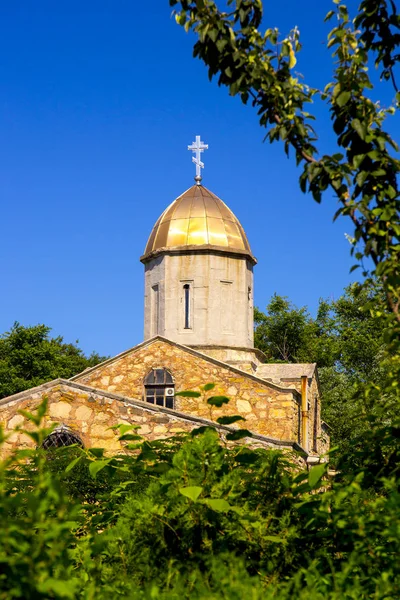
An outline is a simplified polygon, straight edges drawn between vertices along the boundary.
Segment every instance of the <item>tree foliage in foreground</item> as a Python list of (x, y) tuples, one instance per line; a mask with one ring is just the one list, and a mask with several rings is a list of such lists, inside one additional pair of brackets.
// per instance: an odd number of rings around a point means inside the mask
[[(386, 443), (392, 434), (387, 428), (379, 433), (383, 463), (371, 462), (380, 467), (375, 473), (376, 489), (363, 471), (348, 472), (345, 481), (326, 485), (327, 464), (318, 465), (306, 471), (291, 463), (291, 457), (272, 450), (254, 449), (245, 446), (227, 447), (212, 427), (204, 427), (179, 437), (153, 442), (139, 440), (134, 427), (121, 425), (120, 436), (127, 446), (120, 456), (107, 456), (99, 449), (64, 448), (47, 453), (41, 450), (18, 451), (0, 464), (0, 599), (101, 599), (118, 598), (151, 600), (158, 599), (273, 599), (308, 598), (335, 600), (363, 598), (394, 599), (400, 595), (400, 499), (397, 474), (400, 458), (397, 447)], [(35, 427), (26, 432), (39, 447), (49, 431), (39, 429), (46, 407), (44, 403), (35, 414), (28, 416)], [(364, 448), (364, 453), (371, 457), (370, 448)]]
[(50, 337), (51, 328), (44, 325), (25, 327), (19, 323), (15, 323), (9, 331), (0, 336), (0, 399), (57, 378), (63, 378), (67, 379), (78, 373), (103, 361), (106, 358), (93, 353), (87, 358), (79, 347), (73, 344), (65, 343), (62, 336)]

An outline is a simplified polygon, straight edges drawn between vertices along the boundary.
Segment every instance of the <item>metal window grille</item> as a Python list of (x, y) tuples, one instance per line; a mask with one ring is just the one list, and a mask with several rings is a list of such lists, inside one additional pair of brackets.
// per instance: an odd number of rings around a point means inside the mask
[(42, 449), (49, 450), (55, 448), (59, 448), (76, 444), (83, 448), (83, 442), (78, 435), (65, 426), (62, 426), (57, 428), (50, 434), (45, 439), (42, 444)]
[(172, 376), (166, 369), (152, 369), (145, 379), (145, 400), (150, 403), (155, 405), (173, 409), (174, 407), (174, 384)]

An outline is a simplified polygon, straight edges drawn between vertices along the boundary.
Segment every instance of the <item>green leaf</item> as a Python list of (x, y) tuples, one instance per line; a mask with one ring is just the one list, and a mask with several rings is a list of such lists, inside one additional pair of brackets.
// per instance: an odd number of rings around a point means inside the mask
[(128, 450), (136, 450), (141, 448), (142, 444), (141, 441), (140, 443), (133, 444), (133, 443), (128, 444), (124, 447)]
[(296, 65), (297, 61), (296, 57), (291, 44), (290, 43), (289, 54), (289, 68), (291, 69)]
[(201, 393), (199, 392), (187, 390), (187, 391), (178, 392), (174, 395), (176, 396), (189, 397), (196, 398), (201, 397)]
[(89, 466), (89, 471), (92, 477), (96, 478), (97, 474), (109, 464), (112, 459), (106, 459), (108, 460), (95, 461), (90, 463)]
[(352, 128), (356, 131), (361, 139), (364, 140), (367, 132), (367, 128), (364, 123), (361, 123), (359, 119), (354, 119), (351, 123)]
[(366, 171), (362, 171), (357, 175), (356, 180), (356, 182), (359, 187), (362, 187), (368, 175), (368, 172)]
[(119, 430), (120, 435), (124, 435), (126, 432), (140, 428), (140, 425), (132, 424), (134, 425), (122, 424), (118, 424), (113, 426), (112, 426), (108, 429), (115, 430)]
[(242, 416), (238, 415), (234, 415), (232, 416), (224, 416), (217, 418), (217, 422), (222, 425), (229, 425), (238, 421), (245, 421), (245, 420)]
[(207, 399), (207, 403), (212, 406), (220, 407), (224, 405), (225, 404), (229, 403), (229, 398), (225, 396), (213, 396)]
[(226, 439), (230, 441), (237, 441), (246, 437), (252, 437), (252, 433), (248, 430), (246, 429), (242, 429), (233, 432), (226, 435)]
[(222, 499), (210, 499), (206, 498), (201, 502), (207, 505), (213, 510), (217, 512), (227, 512), (233, 508), (230, 505), (226, 500)]
[(340, 107), (344, 106), (349, 100), (351, 96), (351, 92), (346, 91), (342, 91), (336, 99), (336, 104)]
[(49, 398), (45, 397), (44, 398), (40, 405), (38, 406), (37, 411), (37, 415), (39, 422), (39, 424), (41, 420), (46, 413), (47, 411), (48, 403), (48, 399)]
[(191, 486), (189, 487), (185, 487), (179, 488), (179, 490), (180, 494), (190, 499), (194, 502), (196, 502), (203, 490), (203, 488), (198, 486)]
[(89, 453), (97, 458), (101, 458), (104, 454), (104, 448), (95, 448), (95, 447), (89, 449)]
[(131, 441), (135, 441), (143, 439), (142, 438), (142, 436), (135, 434), (126, 433), (118, 438), (121, 441), (127, 440)]
[(214, 389), (216, 384), (214, 383), (208, 383), (206, 384), (201, 388), (205, 391), (209, 391), (213, 389)]
[(364, 154), (356, 154), (358, 155), (354, 155), (352, 160), (353, 166), (357, 169), (358, 169), (364, 160), (366, 155)]
[(313, 467), (311, 467), (308, 478), (308, 482), (311, 489), (314, 489), (318, 484), (322, 478), (325, 473), (327, 468), (327, 464), (326, 463), (322, 463)]
[(65, 473), (66, 473), (70, 472), (83, 457), (83, 454), (77, 457), (69, 463), (65, 469)]

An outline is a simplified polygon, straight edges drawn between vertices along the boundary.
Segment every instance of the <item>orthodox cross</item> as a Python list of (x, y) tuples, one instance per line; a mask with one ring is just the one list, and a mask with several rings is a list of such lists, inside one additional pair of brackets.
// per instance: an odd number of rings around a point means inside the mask
[(204, 144), (200, 139), (200, 136), (196, 136), (195, 140), (192, 144), (188, 146), (188, 150), (190, 150), (196, 154), (192, 157), (192, 161), (196, 166), (196, 173), (195, 180), (198, 186), (202, 180), (201, 173), (201, 168), (204, 168), (204, 164), (201, 160), (201, 153), (208, 149), (208, 145)]

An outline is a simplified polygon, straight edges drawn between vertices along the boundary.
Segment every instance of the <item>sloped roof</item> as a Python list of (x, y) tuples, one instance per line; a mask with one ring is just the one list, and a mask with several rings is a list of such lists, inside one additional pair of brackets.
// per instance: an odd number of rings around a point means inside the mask
[(256, 371), (257, 376), (263, 379), (269, 379), (275, 382), (278, 382), (284, 380), (293, 380), (291, 379), (299, 380), (302, 376), (306, 376), (310, 379), (313, 377), (316, 369), (316, 363), (297, 363), (293, 364), (281, 363), (275, 363), (271, 364), (263, 364), (259, 366)]

